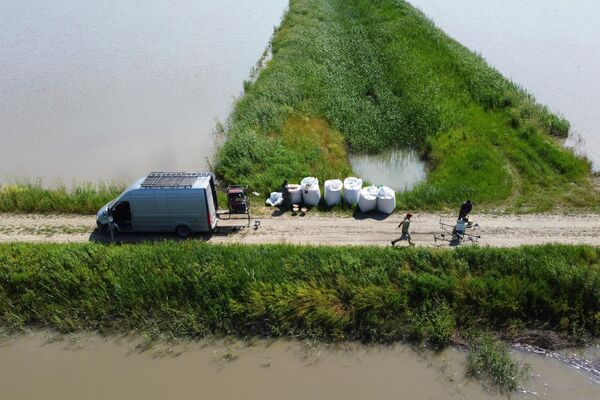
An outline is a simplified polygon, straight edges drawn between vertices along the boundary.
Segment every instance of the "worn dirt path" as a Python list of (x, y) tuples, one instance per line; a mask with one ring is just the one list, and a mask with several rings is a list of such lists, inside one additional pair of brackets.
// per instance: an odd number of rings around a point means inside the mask
[[(225, 228), (209, 237), (197, 237), (212, 243), (280, 243), (322, 245), (370, 245), (389, 246), (391, 240), (399, 235), (397, 227), (402, 217), (396, 214), (386, 218), (362, 218), (313, 215), (302, 216), (256, 217), (261, 222), (258, 229), (248, 228), (237, 230), (229, 227), (239, 221), (219, 222)], [(600, 215), (553, 215), (540, 214), (536, 215), (473, 215), (480, 228), (477, 232), (482, 237), (478, 244), (502, 247), (529, 244), (558, 243), (600, 245)], [(22, 241), (33, 242), (84, 242), (92, 240), (105, 242), (108, 238), (95, 231), (95, 218), (91, 216), (67, 215), (34, 215), (0, 214), (0, 242)], [(443, 232), (440, 227), (440, 216), (432, 214), (415, 214), (412, 220), (411, 231), (415, 243), (420, 246), (449, 246), (447, 242), (435, 242), (433, 236)], [(154, 241), (174, 238), (173, 235), (123, 234), (117, 236), (117, 241), (126, 242)], [(444, 216), (444, 222), (452, 223), (453, 217)], [(406, 246), (407, 242), (399, 242), (397, 246)]]

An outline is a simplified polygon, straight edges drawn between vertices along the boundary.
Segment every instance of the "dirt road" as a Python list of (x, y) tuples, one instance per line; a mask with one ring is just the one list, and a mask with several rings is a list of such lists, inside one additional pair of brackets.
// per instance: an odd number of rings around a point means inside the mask
[[(213, 243), (279, 243), (323, 245), (368, 245), (389, 246), (391, 240), (399, 235), (398, 224), (401, 220), (401, 215), (393, 215), (387, 218), (362, 218), (310, 215), (298, 216), (259, 217), (260, 225), (258, 229), (248, 228), (237, 230), (232, 228), (235, 222), (220, 221), (221, 230), (208, 237), (198, 238)], [(576, 215), (570, 216), (541, 214), (537, 215), (473, 215), (480, 228), (476, 233), (482, 236), (478, 244), (502, 247), (526, 244), (559, 243), (600, 245), (600, 215)], [(95, 220), (93, 216), (66, 215), (24, 215), (0, 214), (0, 242), (20, 241), (37, 242), (66, 242), (107, 241), (106, 237), (95, 231)], [(420, 246), (449, 246), (447, 242), (434, 242), (434, 235), (444, 232), (440, 227), (440, 216), (432, 214), (415, 214), (412, 220), (411, 231), (415, 243)], [(140, 235), (122, 234), (117, 237), (117, 241), (128, 242), (152, 241), (175, 238), (173, 235)], [(453, 218), (444, 215), (443, 220), (452, 224)], [(407, 242), (399, 242), (397, 246), (406, 246)]]

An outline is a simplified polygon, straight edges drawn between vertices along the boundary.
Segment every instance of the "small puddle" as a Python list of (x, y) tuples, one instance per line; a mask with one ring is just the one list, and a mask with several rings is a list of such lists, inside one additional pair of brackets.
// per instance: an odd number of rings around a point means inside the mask
[(354, 154), (350, 156), (351, 165), (355, 173), (364, 180), (376, 185), (386, 185), (398, 191), (407, 191), (413, 188), (427, 177), (425, 164), (414, 151), (405, 149), (397, 149), (379, 154)]

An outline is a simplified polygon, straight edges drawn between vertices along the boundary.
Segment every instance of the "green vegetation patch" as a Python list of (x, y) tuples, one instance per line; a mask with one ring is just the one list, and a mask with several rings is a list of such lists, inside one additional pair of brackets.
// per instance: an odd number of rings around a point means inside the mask
[(483, 334), (473, 339), (468, 360), (468, 369), (469, 373), (481, 380), (504, 392), (516, 391), (528, 378), (531, 368), (527, 365), (521, 365), (512, 359), (506, 345), (488, 334)]
[[(272, 41), (273, 56), (255, 81), (245, 84), (245, 95), (236, 102), (227, 127), (227, 141), (216, 156), (216, 172), (227, 181), (248, 184), (255, 190), (266, 193), (279, 186), (284, 178), (294, 181), (310, 175), (325, 179), (344, 176), (349, 169), (346, 151), (331, 152), (318, 140), (311, 140), (312, 146), (300, 146), (286, 139), (291, 121), (312, 120), (324, 121), (329, 131), (340, 132), (351, 152), (377, 152), (394, 147), (417, 149), (430, 166), (428, 180), (397, 200), (402, 208), (435, 209), (451, 205), (468, 197), (481, 204), (501, 205), (516, 211), (543, 211), (559, 207), (593, 207), (599, 199), (589, 180), (590, 164), (559, 145), (557, 138), (567, 137), (569, 123), (536, 103), (532, 97), (486, 64), (484, 60), (444, 34), (417, 10), (402, 0), (291, 0), (289, 10)], [(313, 136), (310, 124), (304, 127), (296, 125), (296, 139)]]
[(114, 198), (124, 190), (123, 185), (101, 183), (95, 184), (78, 184), (69, 189), (64, 186), (52, 188), (45, 187), (39, 182), (19, 182), (14, 184), (0, 185), (0, 212), (44, 213), (57, 212), (63, 213), (94, 214), (105, 204)]
[(0, 244), (0, 326), (10, 329), (29, 327), (51, 328), (66, 332), (93, 330), (109, 333), (134, 331), (180, 337), (197, 337), (208, 335), (268, 336), (382, 342), (401, 340), (427, 341), (437, 347), (444, 347), (457, 331), (472, 329), (496, 330), (545, 329), (568, 333), (577, 330), (597, 337), (600, 333), (600, 252), (597, 248), (581, 246), (547, 246), (504, 249), (469, 247), (450, 250), (412, 248), (403, 250), (368, 247), (299, 247), (282, 245), (230, 246), (209, 245), (190, 241), (134, 245), (69, 244)]

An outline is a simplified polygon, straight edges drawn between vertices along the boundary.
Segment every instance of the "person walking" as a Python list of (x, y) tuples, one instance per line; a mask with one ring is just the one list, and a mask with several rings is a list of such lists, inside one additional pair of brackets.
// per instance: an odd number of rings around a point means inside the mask
[(401, 228), (401, 237), (392, 241), (391, 242), (392, 246), (396, 246), (395, 245), (398, 241), (407, 240), (410, 246), (416, 245), (412, 242), (411, 237), (409, 230), (412, 214), (409, 213), (408, 212), (402, 222), (398, 225), (398, 228)]

